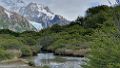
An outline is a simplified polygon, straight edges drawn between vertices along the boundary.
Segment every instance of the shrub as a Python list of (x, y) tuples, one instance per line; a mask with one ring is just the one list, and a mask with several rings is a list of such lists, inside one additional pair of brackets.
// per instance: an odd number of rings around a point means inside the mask
[(118, 59), (120, 55), (120, 49), (119, 51), (120, 47), (120, 42), (119, 41), (120, 39), (115, 38), (114, 36), (109, 36), (108, 34), (105, 38), (105, 36), (101, 34), (98, 38), (96, 38), (91, 47), (91, 52), (89, 58), (88, 56), (89, 60), (85, 68), (119, 68), (120, 66), (119, 67), (120, 61), (119, 59)]
[(22, 56), (32, 56), (32, 52), (30, 48), (31, 47), (25, 46), (21, 48), (22, 54)]
[(13, 55), (10, 53), (9, 53), (2, 49), (0, 49), (0, 61), (13, 58)]

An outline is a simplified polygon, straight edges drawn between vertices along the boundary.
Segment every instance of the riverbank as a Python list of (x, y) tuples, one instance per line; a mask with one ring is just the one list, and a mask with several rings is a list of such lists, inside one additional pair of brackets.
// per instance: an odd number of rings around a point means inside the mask
[(43, 54), (44, 53), (48, 52), (46, 53), (53, 53), (55, 55), (59, 56), (63, 56), (76, 57), (86, 57), (87, 55), (90, 51), (90, 49), (83, 49), (77, 50), (63, 49), (52, 50), (50, 49), (42, 49)]
[[(19, 58), (17, 59), (5, 60), (0, 62), (0, 68), (42, 68), (44, 67), (40, 67), (38, 66), (39, 67), (33, 66), (28, 65), (30, 64), (30, 60), (29, 62), (28, 59), (23, 58)], [(34, 62), (33, 58), (32, 61), (33, 62)]]
[[(0, 68), (57, 68), (55, 67), (60, 68), (66, 68), (64, 67), (68, 68), (73, 67), (77, 68), (81, 68), (80, 65), (81, 63), (82, 65), (82, 63), (84, 59), (85, 58), (77, 57), (68, 57), (55, 55), (52, 53), (40, 53), (36, 56), (32, 57), (26, 57), (20, 58), (9, 60), (5, 60), (0, 63)], [(33, 66), (29, 64), (35, 64)]]
[(0, 68), (29, 68), (31, 67), (27, 64), (30, 63), (26, 60), (21, 58), (15, 58), (17, 59), (4, 60), (0, 62)]

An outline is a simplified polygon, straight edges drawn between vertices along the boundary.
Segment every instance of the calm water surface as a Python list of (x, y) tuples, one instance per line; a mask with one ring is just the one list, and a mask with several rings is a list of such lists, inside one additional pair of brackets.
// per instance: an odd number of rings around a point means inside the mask
[(84, 60), (85, 60), (85, 58), (75, 57), (64, 57), (56, 56), (52, 53), (40, 53), (35, 57), (34, 61), (36, 66), (45, 66), (46, 65), (50, 67), (51, 68), (83, 68), (79, 65), (82, 65)]

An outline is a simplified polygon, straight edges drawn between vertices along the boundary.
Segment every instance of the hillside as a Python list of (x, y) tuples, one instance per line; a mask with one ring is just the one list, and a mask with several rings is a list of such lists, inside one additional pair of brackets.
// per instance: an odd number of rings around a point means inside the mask
[(1, 6), (0, 7), (0, 29), (7, 29), (18, 32), (29, 31), (36, 31), (36, 28), (31, 24), (27, 21), (27, 19), (20, 15), (14, 12), (11, 12)]

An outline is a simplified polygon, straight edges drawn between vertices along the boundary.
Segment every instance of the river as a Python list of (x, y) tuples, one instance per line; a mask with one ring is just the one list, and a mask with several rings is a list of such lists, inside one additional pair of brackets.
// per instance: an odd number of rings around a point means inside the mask
[[(52, 53), (39, 53), (37, 56), (33, 57), (30, 58), (30, 57), (23, 58), (29, 61), (32, 60), (30, 61), (34, 61), (36, 67), (33, 68), (39, 67), (38, 68), (43, 66), (47, 66), (51, 68), (82, 68), (81, 65), (85, 63), (82, 62), (86, 59), (85, 58), (77, 57), (69, 57), (57, 56)], [(1, 64), (0, 62), (0, 68), (32, 68), (34, 67), (29, 67), (28, 65), (23, 63), (23, 62), (20, 61), (22, 60), (18, 60), (13, 62), (7, 63), (3, 63)]]
[(77, 57), (68, 57), (56, 56), (52, 53), (40, 53), (35, 57), (34, 62), (36, 66), (46, 66), (46, 65), (50, 67), (51, 68), (83, 68), (79, 65), (82, 65), (84, 60), (85, 60), (85, 58)]

